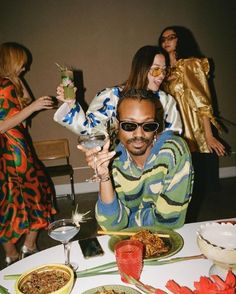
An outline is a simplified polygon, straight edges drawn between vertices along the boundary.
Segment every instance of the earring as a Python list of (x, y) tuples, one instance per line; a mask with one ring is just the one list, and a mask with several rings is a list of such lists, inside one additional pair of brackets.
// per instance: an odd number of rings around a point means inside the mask
[(153, 140), (154, 144), (157, 140), (157, 132), (155, 132)]

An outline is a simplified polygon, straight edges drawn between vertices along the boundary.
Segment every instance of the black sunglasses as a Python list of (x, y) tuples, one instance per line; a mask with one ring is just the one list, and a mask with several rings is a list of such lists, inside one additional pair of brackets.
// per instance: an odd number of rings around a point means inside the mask
[(128, 132), (132, 132), (136, 130), (139, 126), (141, 126), (144, 132), (154, 132), (158, 129), (159, 125), (159, 123), (155, 122), (150, 122), (138, 123), (134, 122), (120, 121), (119, 124), (124, 131)]
[(163, 35), (161, 38), (161, 43), (165, 42), (166, 41), (171, 41), (177, 38), (176, 34), (171, 34), (165, 37)]

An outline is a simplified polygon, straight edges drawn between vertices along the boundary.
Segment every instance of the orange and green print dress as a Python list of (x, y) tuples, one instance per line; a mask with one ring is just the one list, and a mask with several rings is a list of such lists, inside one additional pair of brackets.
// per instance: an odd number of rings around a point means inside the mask
[[(43, 228), (46, 228), (51, 220), (51, 216), (56, 213), (55, 209), (53, 205), (53, 200), (55, 196), (53, 187), (49, 179), (45, 173), (41, 164), (33, 154), (30, 142), (31, 141), (26, 127), (22, 123), (5, 132), (0, 134), (0, 243), (9, 242), (16, 243), (21, 236), (31, 230), (37, 231)], [(14, 86), (8, 79), (0, 79), (0, 122), (8, 119), (18, 113), (21, 109), (20, 103), (17, 97)]]

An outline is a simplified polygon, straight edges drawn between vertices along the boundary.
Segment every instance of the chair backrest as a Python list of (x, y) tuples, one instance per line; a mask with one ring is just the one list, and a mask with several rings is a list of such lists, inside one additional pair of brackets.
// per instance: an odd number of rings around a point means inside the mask
[(69, 159), (70, 154), (69, 147), (69, 143), (67, 139), (57, 139), (55, 140), (50, 140), (34, 141), (33, 144), (37, 155), (39, 159), (43, 161), (47, 160), (51, 160), (65, 158)]

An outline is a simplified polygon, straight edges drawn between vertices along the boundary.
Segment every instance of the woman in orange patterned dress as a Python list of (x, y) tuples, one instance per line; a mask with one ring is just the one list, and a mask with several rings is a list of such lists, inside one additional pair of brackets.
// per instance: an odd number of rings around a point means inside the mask
[(16, 43), (5, 43), (0, 46), (0, 243), (2, 244), (6, 254), (6, 266), (19, 259), (20, 255), (17, 250), (15, 244), (25, 234), (24, 246), (21, 249), (22, 256), (36, 252), (36, 240), (38, 232), (41, 228), (46, 228), (51, 220), (51, 216), (55, 211), (53, 204), (54, 193), (49, 181), (40, 164), (33, 155), (33, 151), (30, 146), (30, 137), (24, 122), (30, 115), (37, 111), (44, 109), (50, 109), (54, 106), (51, 98), (46, 96), (38, 99), (31, 103), (31, 99), (21, 80), (20, 75), (25, 69), (28, 59), (29, 54), (26, 48)]

